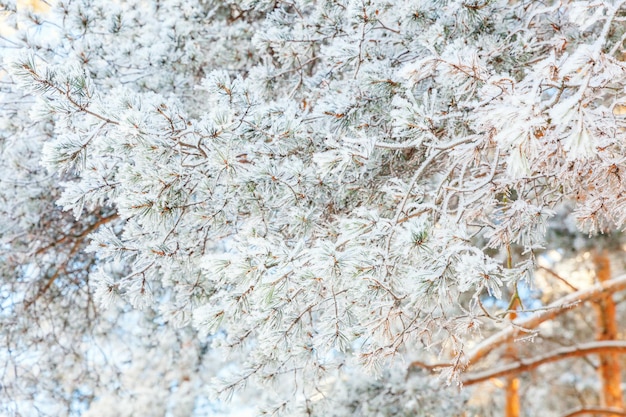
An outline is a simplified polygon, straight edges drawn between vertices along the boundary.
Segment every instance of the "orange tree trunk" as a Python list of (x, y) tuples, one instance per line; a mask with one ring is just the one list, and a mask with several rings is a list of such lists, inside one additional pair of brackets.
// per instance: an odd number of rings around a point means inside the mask
[[(519, 379), (515, 376), (510, 376), (506, 378), (505, 387), (505, 417), (519, 417), (520, 413), (519, 383)], [(506, 356), (511, 360), (516, 360), (517, 354), (517, 350), (514, 341), (508, 341), (506, 352)], [(519, 299), (516, 291), (516, 293), (510, 307), (511, 310), (516, 310), (519, 305)], [(511, 322), (517, 318), (517, 313), (511, 312), (509, 316)]]
[[(623, 409), (624, 405), (620, 386), (621, 384), (621, 371), (618, 353), (608, 353), (599, 355), (600, 361), (598, 372), (601, 384), (601, 406)], [(596, 337), (597, 341), (618, 340), (618, 331), (616, 319), (616, 307), (612, 295), (608, 294), (598, 301), (595, 306), (597, 313), (597, 332)], [(611, 277), (610, 262), (606, 252), (595, 252), (593, 259), (595, 265), (597, 278), (601, 282), (609, 281)]]

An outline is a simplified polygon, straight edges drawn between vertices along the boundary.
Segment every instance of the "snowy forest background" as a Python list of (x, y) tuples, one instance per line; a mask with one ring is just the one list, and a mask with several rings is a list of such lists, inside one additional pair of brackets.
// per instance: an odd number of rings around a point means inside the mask
[(341, 416), (624, 416), (625, 287), (624, 229), (626, 213), (626, 1), (434, 0), (118, 0), (0, 0), (0, 413), (9, 416), (199, 416), (228, 415)]

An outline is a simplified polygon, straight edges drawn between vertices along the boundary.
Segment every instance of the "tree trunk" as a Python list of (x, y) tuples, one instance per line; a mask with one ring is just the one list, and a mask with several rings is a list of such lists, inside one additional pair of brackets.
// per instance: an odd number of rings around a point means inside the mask
[(519, 378), (515, 377), (507, 377), (506, 384), (506, 402), (505, 417), (519, 417), (520, 413), (519, 383)]
[[(621, 389), (621, 370), (618, 353), (599, 354), (600, 364), (598, 370), (601, 386), (600, 398), (602, 406), (623, 409), (624, 406)], [(608, 294), (597, 301), (595, 305), (597, 313), (597, 330), (596, 339), (599, 341), (618, 340), (618, 331), (616, 319), (616, 307), (612, 295)], [(610, 280), (611, 276), (610, 261), (606, 251), (594, 253), (593, 260), (595, 265), (597, 278), (601, 283)]]
[[(510, 376), (506, 378), (505, 387), (505, 397), (506, 401), (505, 408), (505, 417), (519, 417), (520, 413), (519, 382), (519, 378), (516, 376)], [(513, 361), (517, 359), (517, 349), (513, 340), (511, 340), (507, 345), (506, 356)], [(510, 307), (511, 310), (517, 310), (519, 303), (519, 299), (516, 291), (514, 297), (515, 297)], [(513, 321), (517, 318), (517, 314), (515, 312), (511, 312), (509, 316), (511, 321)]]

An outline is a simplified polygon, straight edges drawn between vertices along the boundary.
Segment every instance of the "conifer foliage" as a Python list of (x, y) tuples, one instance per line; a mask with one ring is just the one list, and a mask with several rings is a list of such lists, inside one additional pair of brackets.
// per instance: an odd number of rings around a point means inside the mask
[[(621, 230), (626, 222), (626, 126), (625, 1), (426, 0), (161, 0), (145, 1), (63, 0), (47, 3), (4, 1), (0, 70), (0, 322), (3, 407), (16, 415), (207, 415), (217, 406), (215, 393), (227, 397), (244, 386), (257, 394), (258, 413), (294, 415), (433, 416), (472, 415), (468, 391), (457, 391), (457, 383), (478, 383), (470, 368), (493, 347), (506, 361), (520, 333), (561, 315), (578, 300), (594, 300), (625, 288), (624, 278), (603, 279), (599, 287), (568, 289), (580, 298), (548, 306), (526, 294), (545, 249), (572, 248), (585, 237)], [(626, 349), (618, 340), (600, 341), (593, 351)], [(565, 402), (550, 409), (558, 415), (574, 405)], [(536, 308), (540, 317), (522, 310)]]

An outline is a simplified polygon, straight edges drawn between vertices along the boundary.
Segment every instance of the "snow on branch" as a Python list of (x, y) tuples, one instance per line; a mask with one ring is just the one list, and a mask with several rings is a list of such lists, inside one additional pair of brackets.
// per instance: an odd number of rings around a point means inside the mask
[(485, 371), (466, 374), (462, 379), (462, 384), (467, 386), (479, 383), (493, 378), (497, 378), (512, 375), (516, 375), (520, 373), (530, 371), (544, 364), (559, 361), (567, 358), (584, 356), (592, 354), (612, 352), (626, 353), (626, 341), (602, 341), (600, 342), (592, 342), (579, 344), (572, 347), (561, 348), (543, 355), (527, 359), (522, 359), (503, 366)]

